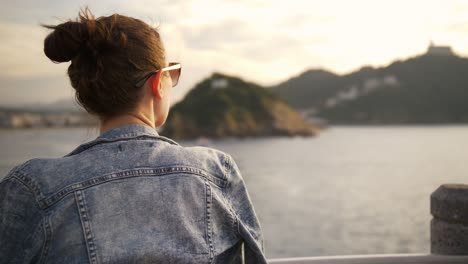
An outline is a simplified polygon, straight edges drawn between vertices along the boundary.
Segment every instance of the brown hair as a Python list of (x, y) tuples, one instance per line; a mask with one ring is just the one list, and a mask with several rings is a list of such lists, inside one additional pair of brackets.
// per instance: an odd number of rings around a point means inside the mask
[(134, 109), (141, 98), (143, 89), (134, 87), (134, 83), (150, 72), (164, 67), (165, 59), (165, 52), (158, 31), (141, 20), (117, 14), (105, 17), (95, 18), (87, 7), (79, 12), (77, 21), (70, 20), (58, 25), (41, 25), (47, 28), (55, 30), (44, 39), (44, 53), (48, 58), (57, 63), (71, 61), (68, 71), (72, 87), (76, 90), (75, 96), (77, 101), (89, 113), (98, 115), (102, 119), (125, 113)]

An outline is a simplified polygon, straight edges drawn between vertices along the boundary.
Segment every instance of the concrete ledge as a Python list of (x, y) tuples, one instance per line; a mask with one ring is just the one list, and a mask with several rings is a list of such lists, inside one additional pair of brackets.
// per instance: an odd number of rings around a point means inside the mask
[(460, 184), (444, 184), (431, 194), (430, 201), (431, 213), (435, 218), (450, 222), (458, 223), (462, 223), (468, 225), (468, 185)]
[(273, 259), (269, 260), (269, 263), (284, 264), (468, 264), (468, 256), (450, 256), (442, 255), (420, 254), (387, 254), (385, 255), (363, 255), (341, 256), (314, 257), (296, 258)]
[(468, 255), (468, 185), (460, 184), (444, 184), (437, 189), (431, 196), (431, 213), (433, 216), (431, 223), (431, 253), (435, 254), (454, 255)]
[(452, 223), (444, 221), (439, 220), (435, 218), (431, 220), (431, 248), (432, 253), (438, 254), (455, 255), (468, 255), (468, 225), (464, 225), (459, 223)]

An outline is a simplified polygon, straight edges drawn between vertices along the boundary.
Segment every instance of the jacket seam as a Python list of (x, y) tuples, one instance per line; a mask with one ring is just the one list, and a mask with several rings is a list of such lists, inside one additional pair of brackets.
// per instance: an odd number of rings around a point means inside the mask
[(39, 260), (38, 263), (46, 263), (48, 254), (50, 241), (52, 236), (51, 224), (50, 220), (49, 213), (46, 212), (46, 216), (44, 218), (43, 233), (44, 231), (44, 243), (41, 251), (41, 255)]
[(238, 225), (239, 219), (232, 205), (232, 203), (229, 198), (228, 195), (223, 192), (222, 192), (224, 195), (229, 212), (231, 216), (230, 217), (232, 220), (231, 224), (233, 229), (238, 231), (235, 233), (238, 235), (240, 235), (240, 233), (238, 229)]
[(211, 220), (212, 197), (212, 192), (211, 187), (207, 179), (205, 178), (204, 178), (206, 194), (206, 209), (205, 213), (206, 221), (206, 225), (207, 231), (206, 229), (207, 234), (209, 250), (209, 263), (212, 263), (214, 258), (214, 254), (213, 235), (213, 230)]
[(40, 208), (48, 208), (76, 190), (83, 190), (103, 183), (121, 179), (136, 177), (155, 176), (163, 176), (182, 173), (187, 174), (194, 174), (205, 178), (209, 181), (222, 186), (226, 184), (226, 180), (211, 175), (200, 169), (186, 166), (174, 166), (170, 167), (146, 168), (123, 170), (124, 171), (115, 172), (95, 177), (79, 182), (64, 187), (54, 194), (39, 201)]
[(85, 242), (89, 260), (91, 264), (98, 264), (98, 261), (96, 253), (96, 246), (94, 240), (94, 236), (92, 231), (91, 224), (88, 218), (86, 201), (84, 194), (80, 189), (74, 193), (75, 195), (75, 202), (77, 206), (79, 216), (82, 228), (82, 230)]
[(224, 175), (225, 179), (229, 179), (229, 173), (231, 169), (231, 165), (232, 167), (230, 160), (230, 156), (226, 154), (224, 154)]
[(36, 194), (35, 196), (35, 192), (21, 177), (20, 179), (17, 175), (13, 175), (8, 179), (15, 180), (19, 183), (25, 188), (26, 188), (28, 192), (30, 192), (32, 196), (33, 196), (37, 203)]
[[(226, 189), (222, 190), (223, 196), (225, 197), (227, 206), (232, 219), (232, 229), (237, 230), (236, 234), (240, 237), (241, 233), (239, 229), (239, 222), (240, 220), (232, 204), (231, 200), (229, 196), (226, 192), (231, 183), (229, 180), (226, 185)], [(229, 174), (228, 176), (229, 173), (232, 169), (232, 164), (230, 155), (226, 154), (224, 154), (224, 170), (226, 178), (226, 179), (230, 179)]]
[[(31, 193), (34, 198), (37, 207), (41, 209), (46, 209), (42, 206), (41, 199), (38, 198), (38, 196), (43, 196), (41, 192), (39, 191), (39, 187), (36, 186), (35, 188), (29, 185), (28, 182), (29, 182), (25, 175), (18, 175), (16, 174), (11, 177), (17, 180), (20, 183), (27, 188), (27, 190)], [(30, 180), (31, 182), (33, 181), (31, 180)]]
[(24, 170), (24, 168), (28, 166), (33, 159), (27, 161), (20, 166), (16, 167), (12, 173), (6, 179), (10, 178), (14, 178), (25, 186), (31, 193), (36, 201), (36, 202), (39, 207), (40, 208), (39, 198), (44, 196), (43, 195), (39, 186), (35, 180), (27, 175), (27, 174)]

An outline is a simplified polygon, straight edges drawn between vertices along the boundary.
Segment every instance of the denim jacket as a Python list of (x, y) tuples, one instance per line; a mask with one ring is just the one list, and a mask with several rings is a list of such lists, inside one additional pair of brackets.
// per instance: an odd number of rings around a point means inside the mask
[(64, 157), (53, 159), (32, 159), (12, 169), (0, 183), (0, 263), (89, 263), (93, 264), (122, 263), (242, 263), (242, 258), (247, 263), (266, 263), (260, 226), (239, 169), (229, 155), (209, 148), (195, 147), (182, 147), (172, 140), (161, 136), (153, 128), (143, 125), (132, 124), (111, 129), (90, 142), (83, 144)]

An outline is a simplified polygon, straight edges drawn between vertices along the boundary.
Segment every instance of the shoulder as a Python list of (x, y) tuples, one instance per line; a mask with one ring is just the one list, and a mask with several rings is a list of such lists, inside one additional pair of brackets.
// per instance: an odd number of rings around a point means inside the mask
[(196, 146), (197, 147), (182, 147), (181, 150), (183, 152), (187, 155), (201, 161), (211, 162), (222, 163), (221, 165), (223, 165), (231, 159), (230, 155), (222, 151), (212, 148)]
[[(10, 193), (14, 193), (19, 192), (29, 193), (36, 201), (40, 198), (41, 194), (39, 186), (33, 178), (28, 175), (27, 171), (29, 166), (36, 161), (36, 159), (32, 159), (16, 166), (8, 172), (6, 176), (0, 181), (0, 186), (4, 190), (0, 192), (7, 191)], [(20, 196), (19, 194), (15, 196)]]
[(232, 157), (227, 153), (216, 149), (205, 147), (200, 147), (178, 147), (176, 156), (177, 161), (175, 162), (186, 164), (203, 170), (223, 180), (229, 180), (230, 175), (230, 171), (234, 163)]
[(23, 182), (26, 177), (28, 169), (30, 168), (31, 164), (35, 163), (37, 159), (31, 159), (18, 165), (17, 165), (10, 170), (2, 180), (1, 182), (6, 182), (4, 181), (15, 179), (21, 181), (19, 182)]
[(4, 178), (0, 182), (2, 184), (6, 184), (13, 181), (19, 183), (31, 193), (39, 200), (42, 195), (39, 185), (35, 178), (31, 176), (33, 174), (29, 173), (44, 166), (39, 165), (43, 163), (42, 159), (34, 158), (20, 164), (11, 169)]

